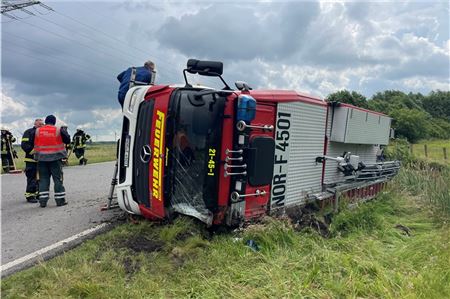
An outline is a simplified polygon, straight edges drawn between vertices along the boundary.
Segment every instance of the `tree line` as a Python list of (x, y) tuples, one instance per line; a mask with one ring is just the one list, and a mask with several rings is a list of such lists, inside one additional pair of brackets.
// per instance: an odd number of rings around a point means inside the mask
[(348, 103), (360, 107), (380, 112), (388, 115), (393, 118), (392, 126), (396, 131), (396, 137), (402, 137), (413, 143), (421, 139), (428, 139), (432, 138), (445, 139), (450, 139), (450, 91), (431, 91), (427, 96), (420, 93), (405, 93), (401, 91), (393, 90), (388, 90), (374, 94), (371, 98), (367, 98), (361, 94), (355, 91), (342, 90), (328, 95), (327, 100)]

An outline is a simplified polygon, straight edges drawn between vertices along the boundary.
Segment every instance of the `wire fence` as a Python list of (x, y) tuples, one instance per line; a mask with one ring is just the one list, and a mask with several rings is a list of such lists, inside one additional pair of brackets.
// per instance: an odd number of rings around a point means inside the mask
[(441, 146), (431, 145), (424, 143), (426, 144), (410, 144), (409, 148), (411, 155), (417, 157), (430, 159), (437, 160), (443, 159), (444, 160), (448, 160), (448, 155), (449, 151), (448, 147), (444, 146)]

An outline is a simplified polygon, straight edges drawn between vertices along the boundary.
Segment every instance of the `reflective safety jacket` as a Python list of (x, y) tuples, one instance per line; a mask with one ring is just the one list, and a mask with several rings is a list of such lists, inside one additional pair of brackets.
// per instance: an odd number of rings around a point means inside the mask
[(73, 136), (72, 144), (72, 148), (75, 149), (85, 148), (86, 147), (86, 143), (91, 137), (83, 131), (77, 131)]
[(25, 131), (22, 137), (21, 143), (21, 147), (25, 153), (25, 157), (24, 161), (34, 163), (38, 162), (34, 159), (34, 144), (36, 128), (34, 127)]
[[(55, 126), (51, 125), (46, 125), (36, 129), (34, 144), (35, 158), (38, 161), (54, 161), (66, 158), (67, 156), (67, 152), (64, 144), (70, 142), (70, 137), (65, 130)], [(68, 141), (66, 140), (68, 135)], [(61, 136), (64, 134), (65, 136)]]

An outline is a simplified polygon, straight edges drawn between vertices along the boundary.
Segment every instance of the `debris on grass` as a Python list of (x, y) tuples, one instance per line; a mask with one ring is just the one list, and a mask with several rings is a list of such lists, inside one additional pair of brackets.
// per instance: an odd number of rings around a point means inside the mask
[(306, 229), (311, 229), (317, 232), (321, 236), (328, 239), (331, 235), (329, 225), (332, 219), (332, 215), (328, 214), (322, 217), (318, 212), (316, 205), (309, 205), (305, 207), (298, 207), (290, 209), (287, 213), (287, 216), (292, 224), (295, 231), (302, 231)]
[(395, 227), (396, 228), (402, 231), (405, 235), (410, 236), (411, 236), (411, 229), (406, 226), (405, 226), (401, 224), (396, 224)]
[(246, 246), (250, 248), (252, 251), (256, 252), (260, 251), (259, 247), (255, 241), (251, 239), (250, 239), (246, 241)]
[(328, 238), (332, 235), (331, 234), (328, 224), (324, 221), (320, 220), (313, 214), (304, 214), (298, 221), (298, 222), (294, 224), (294, 229), (297, 231), (301, 231), (305, 229), (306, 228), (312, 229), (318, 233), (321, 237)]
[(130, 277), (140, 269), (140, 267), (138, 263), (129, 257), (128, 256), (124, 258), (122, 262), (123, 262), (123, 266), (127, 277)]
[(132, 236), (131, 238), (123, 240), (120, 245), (120, 247), (125, 248), (131, 249), (132, 251), (139, 252), (155, 252), (160, 251), (162, 250), (164, 246), (164, 242), (163, 242), (159, 240), (151, 240), (145, 237), (139, 236)]

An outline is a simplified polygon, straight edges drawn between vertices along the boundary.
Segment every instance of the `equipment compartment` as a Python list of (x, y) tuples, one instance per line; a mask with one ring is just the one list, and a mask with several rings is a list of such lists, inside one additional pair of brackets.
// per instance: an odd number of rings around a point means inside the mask
[(330, 141), (352, 144), (372, 144), (387, 145), (389, 141), (391, 118), (385, 115), (349, 105), (342, 104), (339, 106), (332, 108), (333, 114)]

